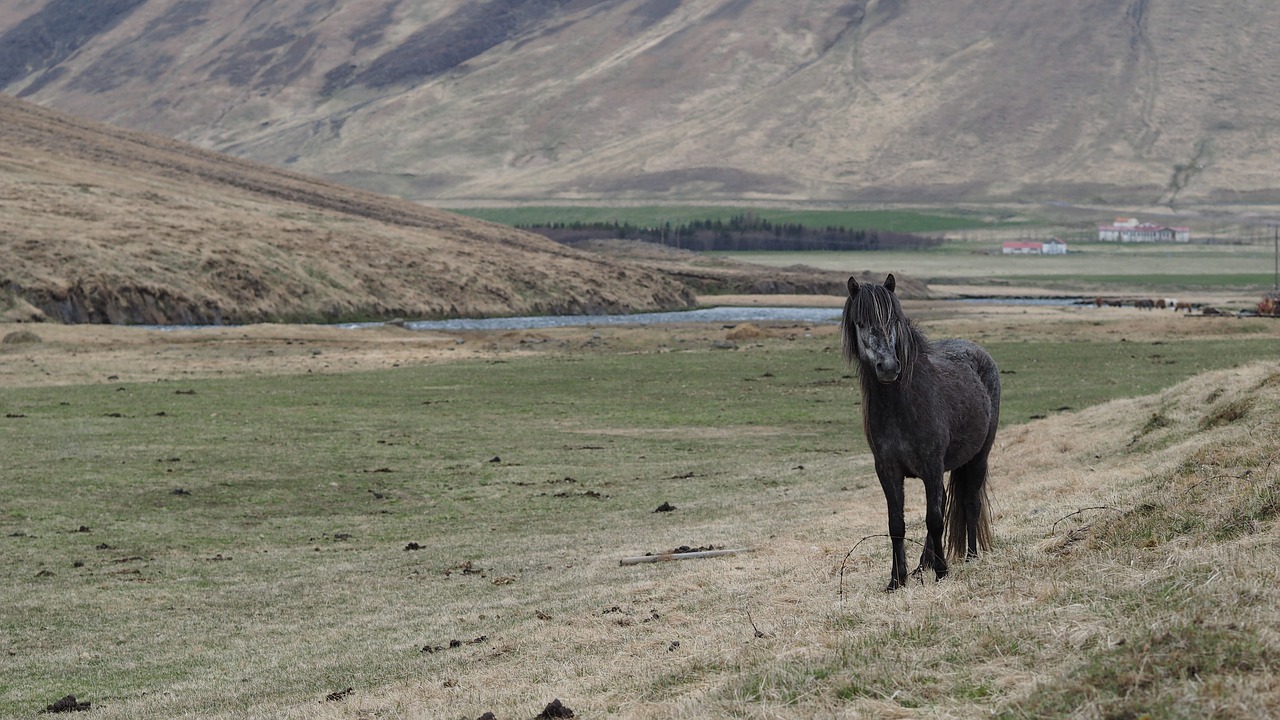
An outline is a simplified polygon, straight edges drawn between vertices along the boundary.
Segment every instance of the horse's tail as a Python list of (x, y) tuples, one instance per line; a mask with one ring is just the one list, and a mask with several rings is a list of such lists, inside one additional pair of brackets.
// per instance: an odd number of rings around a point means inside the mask
[(950, 475), (947, 496), (945, 543), (949, 561), (962, 561), (970, 556), (971, 547), (969, 541), (972, 532), (973, 550), (989, 551), (992, 547), (991, 513), (987, 490), (987, 454), (984, 452), (968, 463), (953, 470)]

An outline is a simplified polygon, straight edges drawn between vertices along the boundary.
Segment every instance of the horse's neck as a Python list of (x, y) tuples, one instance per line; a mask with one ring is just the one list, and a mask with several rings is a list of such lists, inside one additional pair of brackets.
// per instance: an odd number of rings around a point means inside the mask
[(887, 384), (881, 383), (876, 379), (874, 368), (864, 364), (860, 369), (859, 375), (864, 405), (869, 409), (875, 408), (874, 415), (879, 417), (898, 418), (909, 420), (919, 409), (920, 404), (916, 394), (920, 387), (921, 382), (932, 370), (932, 366), (923, 354), (914, 359), (910, 367), (905, 367), (898, 381)]
[(910, 405), (907, 389), (899, 382), (888, 384), (880, 383), (875, 377), (873, 370), (868, 369), (863, 375), (862, 390), (864, 403), (871, 406), (893, 410)]

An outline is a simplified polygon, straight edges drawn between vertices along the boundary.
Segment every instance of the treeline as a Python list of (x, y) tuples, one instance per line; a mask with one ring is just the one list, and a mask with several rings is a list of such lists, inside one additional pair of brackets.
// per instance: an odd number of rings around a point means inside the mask
[(580, 222), (520, 225), (522, 229), (540, 234), (562, 243), (573, 243), (586, 240), (615, 238), (646, 241), (696, 251), (770, 251), (924, 249), (941, 245), (941, 239), (884, 230), (852, 229), (832, 226), (819, 228), (796, 223), (775, 223), (750, 213), (734, 215), (727, 221), (719, 219), (695, 220), (679, 224), (665, 223), (655, 226), (644, 226), (615, 222)]

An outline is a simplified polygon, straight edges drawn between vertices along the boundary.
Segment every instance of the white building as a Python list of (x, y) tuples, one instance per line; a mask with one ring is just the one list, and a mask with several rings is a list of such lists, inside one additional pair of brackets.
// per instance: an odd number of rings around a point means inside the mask
[(1190, 242), (1190, 229), (1186, 227), (1163, 226), (1139, 221), (1137, 218), (1117, 218), (1113, 224), (1098, 226), (1098, 241), (1125, 242)]
[(1031, 241), (1012, 241), (1003, 243), (1002, 254), (1008, 255), (1015, 254), (1062, 255), (1067, 254), (1067, 244), (1056, 237), (1045, 242)]

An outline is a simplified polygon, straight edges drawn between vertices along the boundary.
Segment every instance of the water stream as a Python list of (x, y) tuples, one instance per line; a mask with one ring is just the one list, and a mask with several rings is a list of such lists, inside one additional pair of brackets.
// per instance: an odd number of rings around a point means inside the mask
[[(687, 322), (694, 323), (789, 322), (809, 324), (837, 323), (842, 309), (833, 307), (718, 306), (691, 310), (613, 315), (531, 316), (489, 318), (462, 318), (439, 320), (416, 320), (403, 322), (403, 326), (411, 330), (450, 331), (525, 330), (562, 327), (638, 325)], [(944, 302), (1041, 306), (1067, 306), (1081, 304), (1085, 300), (1075, 297), (1041, 298), (986, 297), (982, 298), (963, 298)], [(189, 330), (214, 326), (167, 325), (139, 327), (160, 330)], [(339, 323), (337, 327), (354, 329), (384, 326), (385, 322)]]
[[(692, 310), (614, 315), (540, 316), (467, 319), (423, 320), (405, 322), (404, 327), (415, 330), (453, 331), (484, 330), (523, 330), (545, 328), (586, 326), (634, 325), (687, 322), (692, 323), (732, 323), (778, 321), (819, 324), (839, 322), (841, 308), (825, 307), (761, 307), (719, 306)], [(996, 304), (1068, 306), (1081, 302), (1080, 298), (965, 298), (958, 302)], [(343, 327), (363, 327), (380, 325), (381, 323), (348, 324)]]

